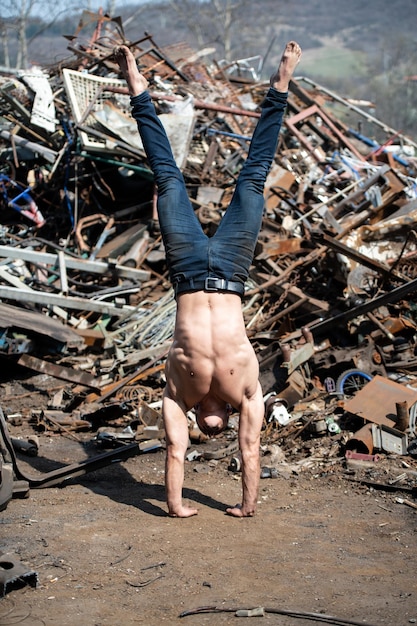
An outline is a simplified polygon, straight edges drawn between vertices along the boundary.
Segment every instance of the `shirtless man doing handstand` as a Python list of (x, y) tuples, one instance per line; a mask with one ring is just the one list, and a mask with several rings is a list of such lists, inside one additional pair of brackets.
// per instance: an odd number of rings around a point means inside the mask
[(166, 382), (162, 410), (167, 444), (165, 481), (168, 512), (172, 517), (189, 517), (197, 514), (197, 509), (183, 504), (184, 461), (189, 440), (187, 413), (194, 406), (198, 424), (203, 433), (212, 436), (226, 428), (231, 406), (240, 412), (238, 436), (242, 462), (242, 503), (226, 509), (227, 514), (237, 517), (249, 517), (255, 515), (260, 477), (260, 437), (264, 414), (264, 405), (257, 357), (247, 336), (242, 311), (241, 302), (261, 225), (264, 206), (264, 184), (277, 149), (278, 137), (287, 101), (289, 83), (301, 56), (301, 49), (297, 43), (289, 42), (286, 46), (277, 70), (271, 78), (270, 87), (262, 104), (261, 115), (254, 132), (246, 161), (241, 170), (232, 199), (214, 235), (210, 238), (204, 234), (187, 194), (183, 177), (175, 162), (168, 139), (149, 96), (147, 80), (138, 70), (135, 58), (127, 46), (120, 46), (115, 51), (115, 57), (127, 82), (131, 98), (132, 110), (158, 188), (158, 216), (172, 284), (177, 302), (176, 322), (173, 342), (166, 361)]

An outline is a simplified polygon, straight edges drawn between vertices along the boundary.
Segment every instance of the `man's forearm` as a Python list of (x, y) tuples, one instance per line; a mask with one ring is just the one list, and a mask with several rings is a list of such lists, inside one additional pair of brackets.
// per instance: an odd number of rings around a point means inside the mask
[(241, 451), (242, 457), (242, 513), (247, 516), (250, 516), (254, 514), (256, 509), (258, 497), (260, 472), (260, 462), (259, 447), (255, 447), (257, 448), (249, 451)]
[(180, 509), (182, 504), (182, 490), (184, 478), (184, 458), (177, 454), (173, 453), (168, 447), (166, 456), (165, 471), (165, 478), (166, 496), (169, 513), (176, 515)]

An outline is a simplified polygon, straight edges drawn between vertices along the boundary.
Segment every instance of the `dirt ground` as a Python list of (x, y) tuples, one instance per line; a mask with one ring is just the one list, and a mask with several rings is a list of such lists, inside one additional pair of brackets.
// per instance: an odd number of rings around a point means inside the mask
[[(396, 500), (412, 498), (409, 494), (372, 487), (366, 481), (388, 484), (406, 471), (405, 485), (415, 484), (417, 462), (409, 457), (382, 457), (377, 468), (347, 467), (342, 455), (327, 458), (317, 452), (337, 443), (337, 437), (327, 437), (300, 451), (310, 463), (291, 463), (274, 478), (261, 478), (258, 511), (254, 518), (238, 519), (225, 515), (225, 507), (240, 502), (241, 474), (229, 470), (230, 457), (214, 460), (194, 460), (186, 463), (184, 497), (198, 507), (199, 515), (188, 519), (168, 518), (164, 498), (164, 449), (145, 453), (67, 481), (64, 486), (30, 490), (28, 498), (13, 498), (0, 514), (0, 551), (15, 557), (27, 569), (21, 586), (9, 586), (0, 603), (0, 624), (76, 626), (180, 624), (184, 626), (235, 624), (237, 609), (265, 608), (263, 619), (248, 617), (247, 622), (286, 626), (322, 623), (396, 626), (417, 623), (417, 559), (416, 532), (417, 510)], [(97, 453), (91, 432), (78, 434), (80, 441), (57, 433), (39, 433), (39, 455), (33, 458), (19, 454), (19, 466), (34, 477), (61, 465), (76, 462)], [(3, 411), (10, 415), (19, 409), (22, 413), (42, 403), (43, 394), (22, 394), (23, 386), (1, 385)], [(11, 437), (27, 437), (32, 427), (25, 421), (20, 425), (8, 427)], [(229, 610), (180, 616), (184, 612), (208, 606)], [(221, 438), (210, 444), (220, 449), (231, 442)], [(191, 445), (198, 453), (207, 450), (208, 442)], [(37, 587), (30, 585), (38, 577)]]

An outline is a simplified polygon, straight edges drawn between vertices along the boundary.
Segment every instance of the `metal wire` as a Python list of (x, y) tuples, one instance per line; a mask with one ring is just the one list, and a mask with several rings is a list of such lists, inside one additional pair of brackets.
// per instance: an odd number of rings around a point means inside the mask
[(120, 327), (115, 331), (109, 334), (120, 348), (128, 347), (134, 347), (141, 348), (150, 346), (154, 347), (163, 344), (172, 339), (174, 331), (176, 311), (176, 304), (172, 288), (167, 294), (155, 302), (145, 308), (145, 303), (142, 303), (140, 308), (136, 309), (135, 314), (135, 319), (131, 319), (125, 326)]

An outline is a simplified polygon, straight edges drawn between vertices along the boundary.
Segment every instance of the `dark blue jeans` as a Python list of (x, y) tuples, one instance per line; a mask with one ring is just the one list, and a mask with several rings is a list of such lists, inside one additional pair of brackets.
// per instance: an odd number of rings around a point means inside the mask
[[(232, 199), (214, 235), (210, 237), (205, 235), (188, 197), (183, 177), (175, 162), (169, 141), (148, 92), (131, 98), (132, 114), (137, 123), (144, 148), (154, 175), (158, 191), (158, 214), (172, 285), (180, 291), (198, 289), (208, 277), (232, 281), (242, 287), (247, 279), (262, 221), (264, 206), (264, 184), (276, 152), (278, 139), (287, 100), (287, 93), (281, 93), (270, 87), (262, 106), (261, 114), (254, 132), (246, 161), (240, 172)], [(188, 288), (181, 289), (181, 283)]]

